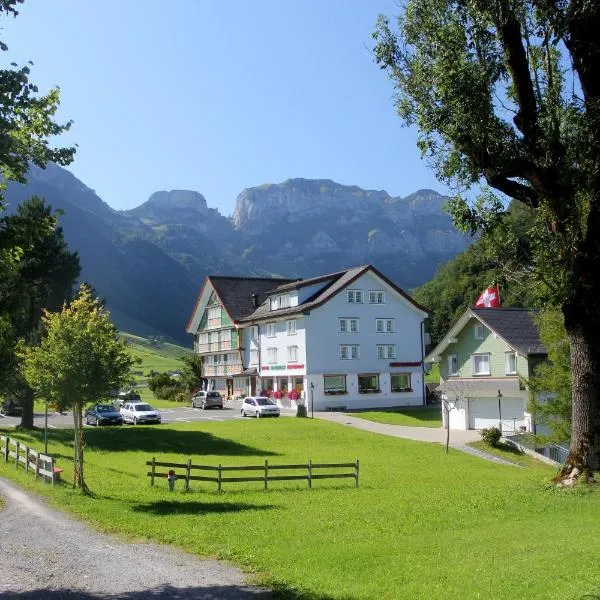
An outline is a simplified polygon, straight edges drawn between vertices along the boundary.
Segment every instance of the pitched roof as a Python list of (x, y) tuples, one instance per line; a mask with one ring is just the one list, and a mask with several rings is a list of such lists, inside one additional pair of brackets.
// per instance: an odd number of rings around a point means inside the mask
[(523, 355), (540, 354), (546, 354), (546, 350), (540, 339), (538, 327), (534, 320), (536, 311), (530, 309), (516, 308), (473, 308), (472, 312), (491, 330), (496, 333), (518, 352)]
[(257, 301), (258, 305), (265, 301), (268, 293), (279, 283), (284, 284), (291, 282), (293, 280), (278, 278), (253, 278), (221, 276), (215, 276), (211, 275), (207, 277), (223, 304), (230, 317), (235, 321), (237, 321), (254, 311), (255, 307), (253, 295), (257, 295)]
[(428, 313), (427, 309), (416, 302), (404, 291), (371, 265), (364, 265), (350, 269), (317, 277), (289, 282), (271, 290), (271, 294), (330, 281), (325, 286), (308, 298), (300, 305), (278, 310), (274, 313), (270, 309), (269, 303), (265, 301), (255, 311), (239, 321), (246, 322), (298, 313), (310, 310), (323, 304), (356, 280), (367, 271), (371, 271), (383, 280), (408, 301), (418, 310)]
[(539, 330), (534, 320), (535, 310), (520, 308), (504, 308), (468, 308), (433, 350), (431, 350), (425, 358), (425, 362), (435, 362), (453, 341), (471, 319), (476, 318), (507, 343), (510, 347), (523, 356), (534, 355), (543, 355), (547, 353), (539, 337)]

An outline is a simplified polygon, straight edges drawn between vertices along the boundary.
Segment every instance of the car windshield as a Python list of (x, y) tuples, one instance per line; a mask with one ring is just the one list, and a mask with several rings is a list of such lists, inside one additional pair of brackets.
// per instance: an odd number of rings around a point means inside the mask
[(267, 398), (257, 398), (256, 401), (258, 405), (262, 406), (275, 405), (275, 403), (271, 400)]
[(207, 395), (207, 397), (212, 398), (220, 398), (220, 394), (217, 392), (209, 392)]
[(113, 406), (111, 405), (99, 405), (95, 408), (99, 412), (114, 412), (115, 410)]
[(151, 411), (155, 410), (148, 404), (135, 404), (137, 405), (133, 405), (133, 409), (136, 411)]

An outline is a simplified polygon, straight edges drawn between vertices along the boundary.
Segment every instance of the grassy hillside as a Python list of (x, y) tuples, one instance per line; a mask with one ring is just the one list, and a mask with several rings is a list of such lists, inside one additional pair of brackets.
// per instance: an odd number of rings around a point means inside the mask
[(181, 369), (182, 365), (180, 358), (192, 350), (175, 344), (165, 342), (157, 346), (152, 344), (149, 339), (124, 332), (120, 332), (120, 338), (128, 342), (131, 354), (141, 360), (140, 364), (135, 366), (134, 370), (137, 380), (145, 379), (150, 371), (166, 372)]

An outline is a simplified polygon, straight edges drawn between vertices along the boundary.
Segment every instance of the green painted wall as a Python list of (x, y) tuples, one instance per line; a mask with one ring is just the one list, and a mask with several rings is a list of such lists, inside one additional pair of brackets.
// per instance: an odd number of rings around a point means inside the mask
[[(485, 325), (482, 340), (475, 339), (475, 325), (481, 323), (473, 317), (457, 336), (457, 343), (451, 344), (442, 355), (440, 366), (440, 377), (445, 380), (449, 378), (448, 361), (448, 356), (452, 354), (457, 355), (459, 377), (473, 377), (473, 367), (472, 354), (479, 353), (490, 353), (490, 372), (489, 377), (518, 377), (514, 375), (505, 375), (506, 361), (505, 353), (512, 350), (502, 339), (496, 337)], [(517, 355), (517, 373), (523, 377), (529, 377), (529, 367), (527, 358)]]

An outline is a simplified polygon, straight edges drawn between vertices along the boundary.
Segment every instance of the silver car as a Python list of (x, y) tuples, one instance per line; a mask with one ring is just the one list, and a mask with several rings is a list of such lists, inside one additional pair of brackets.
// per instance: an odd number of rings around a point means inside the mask
[(201, 407), (199, 408), (205, 409), (213, 407), (223, 409), (223, 399), (220, 393), (216, 391), (198, 391), (192, 398), (192, 408)]
[(260, 396), (254, 396), (250, 397), (246, 397), (243, 402), (241, 410), (242, 416), (253, 416), (257, 418), (271, 416), (276, 417), (280, 417), (280, 410), (276, 403), (269, 398)]
[(161, 416), (158, 410), (154, 409), (151, 405), (141, 402), (126, 402), (123, 406), (120, 411), (124, 423), (130, 422), (135, 425), (139, 424), (154, 423), (161, 424)]

